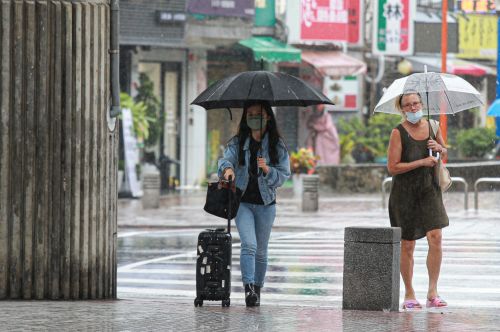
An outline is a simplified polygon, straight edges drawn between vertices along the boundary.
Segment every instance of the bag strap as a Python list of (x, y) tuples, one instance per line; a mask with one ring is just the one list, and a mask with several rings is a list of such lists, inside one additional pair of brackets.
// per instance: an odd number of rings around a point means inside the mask
[(438, 129), (439, 127), (439, 122), (435, 120), (431, 119), (430, 120), (430, 125), (433, 133), (434, 133), (436, 139)]
[(233, 180), (232, 176), (229, 176), (229, 189), (228, 187), (229, 192), (228, 197), (229, 195), (228, 204), (229, 202), (228, 211), (228, 217), (227, 215), (228, 222), (228, 226), (227, 231), (229, 235), (230, 233), (231, 222), (232, 208), (232, 196), (231, 189), (232, 191)]

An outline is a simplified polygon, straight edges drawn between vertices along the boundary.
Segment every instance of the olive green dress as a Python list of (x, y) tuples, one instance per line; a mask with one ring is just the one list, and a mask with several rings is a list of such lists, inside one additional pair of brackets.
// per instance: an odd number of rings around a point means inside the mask
[[(449, 220), (444, 207), (442, 198), (442, 194), (435, 177), (435, 172), (434, 168), (426, 167), (420, 167), (411, 171), (393, 176), (392, 187), (389, 202), (389, 210), (390, 222), (392, 227), (400, 227), (402, 232), (402, 239), (407, 240), (416, 240), (425, 237), (427, 232), (436, 229), (440, 229), (449, 225)], [(402, 125), (402, 123), (396, 127), (400, 132), (402, 147), (402, 151), (401, 162), (410, 162), (428, 157), (427, 139), (421, 140), (414, 140)], [(434, 134), (431, 135), (435, 139)]]

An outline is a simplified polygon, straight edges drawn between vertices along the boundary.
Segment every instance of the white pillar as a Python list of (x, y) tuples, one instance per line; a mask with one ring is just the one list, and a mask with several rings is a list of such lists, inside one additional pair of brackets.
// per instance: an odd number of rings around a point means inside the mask
[(206, 177), (206, 149), (207, 127), (207, 118), (206, 111), (201, 107), (189, 104), (207, 87), (207, 54), (206, 50), (194, 49), (189, 51), (187, 62), (187, 81), (186, 106), (187, 110), (184, 130), (186, 130), (184, 159), (182, 163), (184, 171), (184, 182), (180, 184), (185, 188), (190, 188), (199, 186)]

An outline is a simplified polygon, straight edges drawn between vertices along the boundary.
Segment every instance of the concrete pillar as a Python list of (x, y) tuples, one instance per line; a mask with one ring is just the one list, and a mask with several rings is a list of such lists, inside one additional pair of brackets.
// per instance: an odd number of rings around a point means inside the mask
[[(182, 187), (188, 188), (200, 186), (203, 181), (206, 177), (207, 119), (207, 112), (202, 107), (195, 105), (188, 105), (188, 109), (186, 113), (186, 121), (185, 125), (186, 143), (185, 159), (181, 160), (181, 166), (185, 171), (184, 183), (181, 183)], [(187, 99), (189, 102), (195, 99), (207, 86), (207, 54), (206, 50), (198, 49), (194, 49), (189, 51), (187, 66)]]
[(368, 227), (346, 227), (344, 235), (344, 261), (343, 284), (343, 309), (354, 310), (399, 311), (400, 259), (401, 228), (383, 227), (374, 228)]
[(160, 188), (160, 174), (158, 170), (154, 166), (146, 165), (144, 171), (142, 179), (143, 191), (143, 195), (141, 198), (143, 209), (155, 209), (159, 208)]
[(116, 229), (117, 130), (109, 119), (110, 63), (109, 58), (110, 14), (109, 1), (18, 1), (0, 2), (0, 202), (0, 299), (80, 299), (116, 297)]
[(319, 175), (303, 175), (302, 180), (302, 212), (314, 212), (318, 211), (318, 199), (319, 179)]

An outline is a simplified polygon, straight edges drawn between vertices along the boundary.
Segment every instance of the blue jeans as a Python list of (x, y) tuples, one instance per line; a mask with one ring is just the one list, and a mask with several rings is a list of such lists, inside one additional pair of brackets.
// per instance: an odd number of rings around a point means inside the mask
[(254, 284), (261, 287), (263, 286), (268, 262), (268, 244), (276, 213), (276, 204), (266, 206), (250, 204), (241, 202), (236, 218), (236, 224), (240, 237), (241, 242), (240, 261), (240, 266), (243, 284)]

